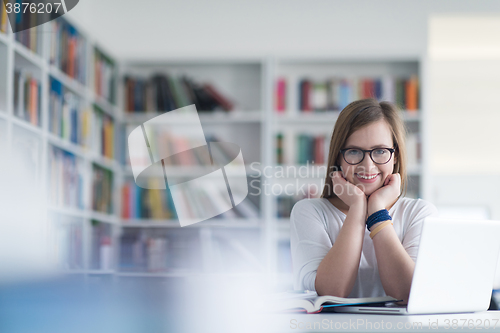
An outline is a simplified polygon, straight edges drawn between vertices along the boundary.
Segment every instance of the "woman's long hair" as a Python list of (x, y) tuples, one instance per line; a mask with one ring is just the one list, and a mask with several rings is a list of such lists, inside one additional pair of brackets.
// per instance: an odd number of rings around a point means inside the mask
[(375, 99), (370, 98), (352, 102), (341, 111), (335, 124), (331, 139), (328, 158), (327, 173), (321, 198), (332, 198), (336, 196), (333, 191), (333, 186), (331, 177), (334, 171), (340, 171), (340, 151), (351, 134), (363, 127), (383, 119), (389, 124), (392, 132), (392, 138), (395, 150), (394, 157), (397, 157), (393, 173), (399, 173), (401, 176), (401, 194), (406, 195), (407, 185), (407, 170), (406, 165), (407, 159), (405, 142), (406, 132), (406, 128), (398, 109), (394, 104), (385, 101), (379, 102)]

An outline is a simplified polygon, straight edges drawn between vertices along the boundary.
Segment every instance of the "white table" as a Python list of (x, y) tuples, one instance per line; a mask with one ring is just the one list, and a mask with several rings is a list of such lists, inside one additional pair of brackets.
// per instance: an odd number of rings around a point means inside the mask
[(485, 332), (500, 332), (500, 311), (484, 311), (484, 312), (430, 315), (389, 315), (367, 314), (324, 313), (316, 314), (268, 314), (263, 322), (263, 332), (386, 332), (462, 332), (466, 331)]

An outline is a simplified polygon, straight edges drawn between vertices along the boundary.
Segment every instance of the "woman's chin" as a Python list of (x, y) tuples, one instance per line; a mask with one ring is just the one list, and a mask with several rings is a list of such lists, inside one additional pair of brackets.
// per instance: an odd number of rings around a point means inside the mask
[(356, 185), (365, 193), (366, 196), (369, 196), (381, 187), (379, 186), (368, 186), (365, 184), (358, 184), (360, 185)]

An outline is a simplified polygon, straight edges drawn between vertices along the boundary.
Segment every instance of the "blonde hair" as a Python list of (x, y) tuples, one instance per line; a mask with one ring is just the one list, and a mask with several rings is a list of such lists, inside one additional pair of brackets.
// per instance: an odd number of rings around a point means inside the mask
[(394, 104), (386, 101), (379, 102), (375, 99), (369, 98), (352, 102), (341, 111), (334, 127), (331, 139), (328, 158), (327, 173), (321, 198), (332, 198), (336, 196), (333, 191), (333, 186), (331, 177), (334, 171), (340, 170), (340, 151), (351, 134), (363, 127), (378, 121), (382, 119), (386, 121), (390, 127), (392, 132), (392, 138), (395, 150), (394, 157), (397, 157), (393, 172), (401, 174), (401, 194), (406, 195), (407, 185), (407, 171), (406, 164), (407, 160), (405, 143), (405, 139), (407, 131), (399, 110)]

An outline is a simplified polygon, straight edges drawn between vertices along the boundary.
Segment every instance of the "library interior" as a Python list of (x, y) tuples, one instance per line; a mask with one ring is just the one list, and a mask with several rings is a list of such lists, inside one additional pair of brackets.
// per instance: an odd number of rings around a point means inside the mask
[[(397, 1), (393, 0), (314, 1), (182, 0), (72, 0), (40, 1), (3, 0), (0, 15), (0, 283), (0, 326), (11, 332), (265, 332), (268, 327), (254, 320), (253, 312), (265, 293), (284, 292), (294, 288), (289, 218), (294, 205), (301, 200), (320, 198), (324, 187), (333, 128), (341, 111), (351, 102), (369, 97), (396, 104), (406, 127), (407, 198), (429, 200), (443, 217), (500, 220), (500, 156), (498, 152), (500, 112), (497, 96), (500, 89), (500, 2), (492, 0)], [(492, 300), (500, 304), (500, 261), (493, 282)]]

